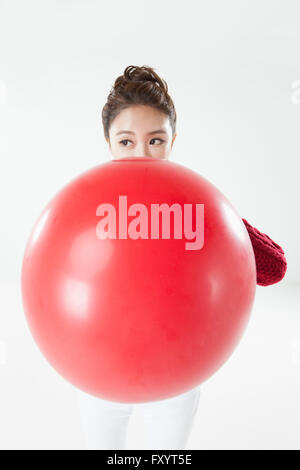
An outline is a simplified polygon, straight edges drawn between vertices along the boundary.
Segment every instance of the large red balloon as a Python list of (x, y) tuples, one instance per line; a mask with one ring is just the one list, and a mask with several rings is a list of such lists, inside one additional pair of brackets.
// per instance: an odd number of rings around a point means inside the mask
[[(136, 403), (164, 399), (183, 393), (205, 381), (225, 363), (239, 342), (248, 322), (254, 301), (256, 286), (256, 265), (250, 238), (241, 218), (228, 200), (215, 186), (195, 172), (177, 163), (145, 157), (131, 157), (98, 165), (73, 180), (59, 191), (45, 208), (36, 223), (27, 244), (22, 265), (22, 291), (24, 308), (30, 329), (40, 349), (53, 367), (65, 378), (80, 389), (101, 398), (119, 402)], [(159, 219), (164, 231), (157, 232), (157, 219), (153, 209), (162, 203), (166, 214)], [(172, 212), (168, 223), (168, 211), (174, 203), (177, 211), (176, 222)], [(191, 228), (195, 234), (191, 240)], [(143, 238), (138, 238), (141, 231)]]

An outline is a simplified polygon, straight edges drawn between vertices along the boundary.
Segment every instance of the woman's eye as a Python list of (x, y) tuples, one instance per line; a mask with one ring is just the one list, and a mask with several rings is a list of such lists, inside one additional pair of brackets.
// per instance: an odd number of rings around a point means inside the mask
[[(128, 142), (130, 141), (126, 139), (119, 142), (121, 144), (124, 142)], [(124, 146), (128, 146), (126, 145), (124, 144)]]
[(152, 138), (150, 142), (154, 140), (157, 140), (161, 142), (162, 143), (165, 141), (159, 138), (154, 138), (153, 140)]
[[(124, 143), (127, 142), (131, 142), (130, 140), (126, 139), (123, 140), (118, 143), (123, 144), (123, 146), (127, 146), (128, 145)], [(164, 141), (165, 140), (158, 138), (154, 138), (153, 140), (152, 138), (150, 142), (157, 140), (161, 142), (162, 144)]]

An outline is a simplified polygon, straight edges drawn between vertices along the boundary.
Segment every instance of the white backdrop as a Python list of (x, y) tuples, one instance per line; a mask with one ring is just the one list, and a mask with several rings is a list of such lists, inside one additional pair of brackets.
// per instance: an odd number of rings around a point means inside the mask
[[(275, 376), (267, 379), (266, 398), (270, 416), (285, 402), (294, 403), (291, 394), (299, 395), (300, 361), (298, 357), (300, 260), (299, 233), (300, 85), (300, 4), (295, 0), (164, 1), (36, 0), (0, 0), (0, 149), (1, 157), (0, 190), (1, 231), (0, 248), (1, 313), (0, 326), (0, 375), (2, 395), (0, 434), (2, 448), (15, 447), (80, 446), (80, 436), (70, 432), (74, 410), (69, 409), (69, 425), (65, 424), (68, 441), (54, 429), (61, 414), (54, 414), (68, 399), (71, 387), (51, 369), (39, 354), (26, 327), (20, 302), (19, 281), (23, 251), (33, 224), (48, 200), (67, 182), (87, 169), (107, 160), (109, 156), (101, 122), (101, 111), (114, 80), (129, 65), (150, 65), (166, 80), (177, 111), (178, 120), (177, 135), (171, 159), (194, 169), (215, 184), (229, 199), (241, 215), (284, 248), (288, 264), (287, 277), (278, 285), (260, 288), (251, 325), (239, 351), (207, 384), (209, 395), (207, 422), (222, 427), (224, 417), (210, 416), (220, 398), (215, 396), (218, 380), (226, 387), (228, 370), (236, 360), (231, 379), (240, 383), (242, 348), (252, 370), (248, 385), (262, 380), (266, 371), (274, 370)], [(300, 446), (293, 432), (299, 422), (300, 411), (282, 412), (292, 430), (288, 438), (284, 432), (275, 437), (266, 432), (256, 440), (248, 434), (242, 439), (240, 431), (230, 440), (224, 429), (218, 439), (212, 433), (210, 442), (204, 426), (201, 439), (193, 435), (194, 448), (242, 446)], [(286, 370), (290, 370), (288, 386), (270, 403), (268, 394)], [(269, 329), (268, 317), (278, 325), (277, 337), (270, 337), (270, 342), (257, 343), (257, 337), (265, 338), (263, 328)], [(254, 407), (255, 395), (246, 398), (246, 384), (240, 410), (235, 418), (245, 411), (250, 420), (254, 412), (245, 409), (249, 404)], [(253, 363), (263, 368), (259, 354), (265, 354), (266, 348), (270, 352), (264, 368), (258, 375)], [(229, 387), (227, 398), (237, 403), (237, 397)], [(58, 400), (47, 416), (46, 411), (54, 396)], [(280, 292), (290, 292), (284, 300), (276, 299)], [(16, 392), (22, 382), (23, 402)], [(35, 415), (29, 404), (35, 403), (39, 410)], [(46, 413), (46, 421), (39, 422), (40, 413)], [(224, 401), (220, 413), (225, 413), (228, 405)], [(279, 374), (277, 367), (281, 357), (282, 370)], [(257, 356), (252, 357), (253, 347)]]

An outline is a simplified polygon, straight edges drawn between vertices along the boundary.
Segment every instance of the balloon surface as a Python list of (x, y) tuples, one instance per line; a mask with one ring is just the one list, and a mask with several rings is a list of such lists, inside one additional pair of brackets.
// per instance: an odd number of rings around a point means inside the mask
[(42, 353), (61, 376), (83, 391), (107, 400), (128, 403), (138, 403), (165, 399), (185, 392), (205, 381), (225, 363), (239, 343), (250, 317), (256, 290), (256, 265), (251, 241), (241, 218), (229, 201), (214, 185), (194, 171), (174, 162), (144, 157), (132, 157), (106, 162), (88, 170), (65, 185), (51, 200), (44, 209), (35, 224), (28, 240), (23, 259), (21, 280), (23, 304), (29, 328)]

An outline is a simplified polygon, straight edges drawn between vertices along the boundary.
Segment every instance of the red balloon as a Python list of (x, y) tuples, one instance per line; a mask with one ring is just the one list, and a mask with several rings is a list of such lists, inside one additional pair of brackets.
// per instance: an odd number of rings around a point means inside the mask
[(174, 162), (143, 157), (132, 157), (107, 162), (90, 169), (64, 186), (47, 205), (36, 222), (26, 246), (22, 268), (22, 290), (23, 304), (29, 326), (36, 343), (51, 365), (69, 382), (88, 393), (112, 401), (135, 403), (166, 399), (189, 390), (205, 381), (223, 365), (237, 346), (248, 323), (254, 301), (256, 286), (256, 265), (251, 241), (241, 218), (228, 200), (214, 185), (194, 171)]

